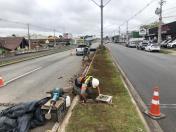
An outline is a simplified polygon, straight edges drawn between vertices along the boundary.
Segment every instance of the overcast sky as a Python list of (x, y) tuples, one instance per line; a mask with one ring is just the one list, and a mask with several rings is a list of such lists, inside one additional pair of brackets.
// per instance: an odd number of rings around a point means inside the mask
[[(69, 32), (75, 35), (88, 34), (94, 34), (99, 35), (100, 27), (100, 8), (94, 4), (91, 0), (0, 0), (0, 18), (12, 21), (23, 23), (27, 23), (31, 24), (30, 29), (30, 33), (51, 34), (52, 29), (56, 29), (57, 31), (61, 33), (65, 32)], [(118, 32), (118, 27), (137, 12), (147, 5), (151, 0), (112, 0), (104, 9), (104, 26), (105, 36), (106, 34), (110, 35)], [(158, 16), (154, 14), (156, 8), (159, 4), (159, 0), (152, 0), (156, 2), (154, 2), (139, 15), (130, 21), (129, 22), (129, 29), (132, 30), (137, 29), (142, 24), (147, 24), (152, 22), (158, 20)], [(0, 21), (0, 35), (9, 35), (14, 33), (17, 34), (27, 34), (27, 26), (22, 24), (8, 22), (6, 21)], [(175, 16), (170, 18), (164, 18), (164, 22), (174, 21), (176, 17), (176, 5), (176, 0), (167, 0), (163, 7), (164, 12), (163, 16)], [(120, 27), (123, 32), (126, 30), (126, 24)], [(94, 0), (98, 3), (100, 3), (100, 0)], [(108, 0), (104, 0), (105, 4)]]

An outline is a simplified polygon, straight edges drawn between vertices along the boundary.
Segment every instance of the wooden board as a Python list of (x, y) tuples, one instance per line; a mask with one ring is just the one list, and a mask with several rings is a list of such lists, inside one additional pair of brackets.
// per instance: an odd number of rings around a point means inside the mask
[(112, 102), (112, 96), (100, 94), (96, 99), (98, 101), (100, 101), (111, 104)]
[[(57, 102), (56, 101), (55, 107), (51, 108), (54, 109), (58, 109), (61, 105), (62, 107), (62, 105), (64, 102), (64, 98), (61, 98), (61, 96)], [(51, 100), (50, 100), (42, 106), (41, 109), (45, 110), (49, 110), (50, 106), (50, 104)]]

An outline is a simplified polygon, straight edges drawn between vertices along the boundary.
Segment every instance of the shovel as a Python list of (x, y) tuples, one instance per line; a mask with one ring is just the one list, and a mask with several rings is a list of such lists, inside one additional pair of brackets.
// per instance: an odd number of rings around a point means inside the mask
[(48, 120), (52, 119), (51, 118), (51, 112), (52, 106), (50, 106), (50, 108), (47, 114), (45, 114), (45, 118)]

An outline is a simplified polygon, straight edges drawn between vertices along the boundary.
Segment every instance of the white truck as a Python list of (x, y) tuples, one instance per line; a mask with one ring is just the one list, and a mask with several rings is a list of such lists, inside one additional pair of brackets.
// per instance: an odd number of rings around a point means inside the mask
[(84, 48), (88, 47), (87, 46), (83, 44), (79, 45), (78, 46), (76, 49), (76, 55), (83, 55), (84, 53)]

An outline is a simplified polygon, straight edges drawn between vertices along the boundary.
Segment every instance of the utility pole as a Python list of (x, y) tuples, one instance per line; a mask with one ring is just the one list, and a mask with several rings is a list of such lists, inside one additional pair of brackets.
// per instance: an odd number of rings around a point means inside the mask
[(55, 29), (53, 30), (54, 32), (54, 46), (56, 46), (56, 38), (55, 33)]
[(160, 8), (157, 8), (155, 12), (158, 16), (159, 14), (159, 20), (158, 33), (158, 43), (160, 46), (162, 39), (162, 34), (161, 36), (162, 32), (162, 8), (165, 1), (164, 0), (160, 0), (159, 5), (160, 3)]
[(126, 34), (126, 41), (128, 45), (129, 38), (128, 33), (129, 35), (128, 30), (128, 19), (127, 22), (127, 27), (126, 31), (127, 29)]
[(101, 0), (101, 6), (100, 4), (101, 12), (101, 46), (103, 46), (103, 11), (104, 5), (103, 4), (103, 0)]
[(120, 43), (121, 35), (121, 27), (119, 25), (119, 41)]
[(121, 33), (121, 27), (119, 25), (119, 37)]
[(28, 30), (28, 38), (29, 50), (31, 49), (31, 45), (30, 36), (29, 24), (27, 24)]
[(94, 2), (97, 6), (99, 6), (101, 10), (101, 46), (103, 46), (103, 11), (104, 7), (112, 0), (108, 0), (104, 5), (103, 0), (101, 0), (100, 6), (96, 1), (92, 0), (90, 1)]

